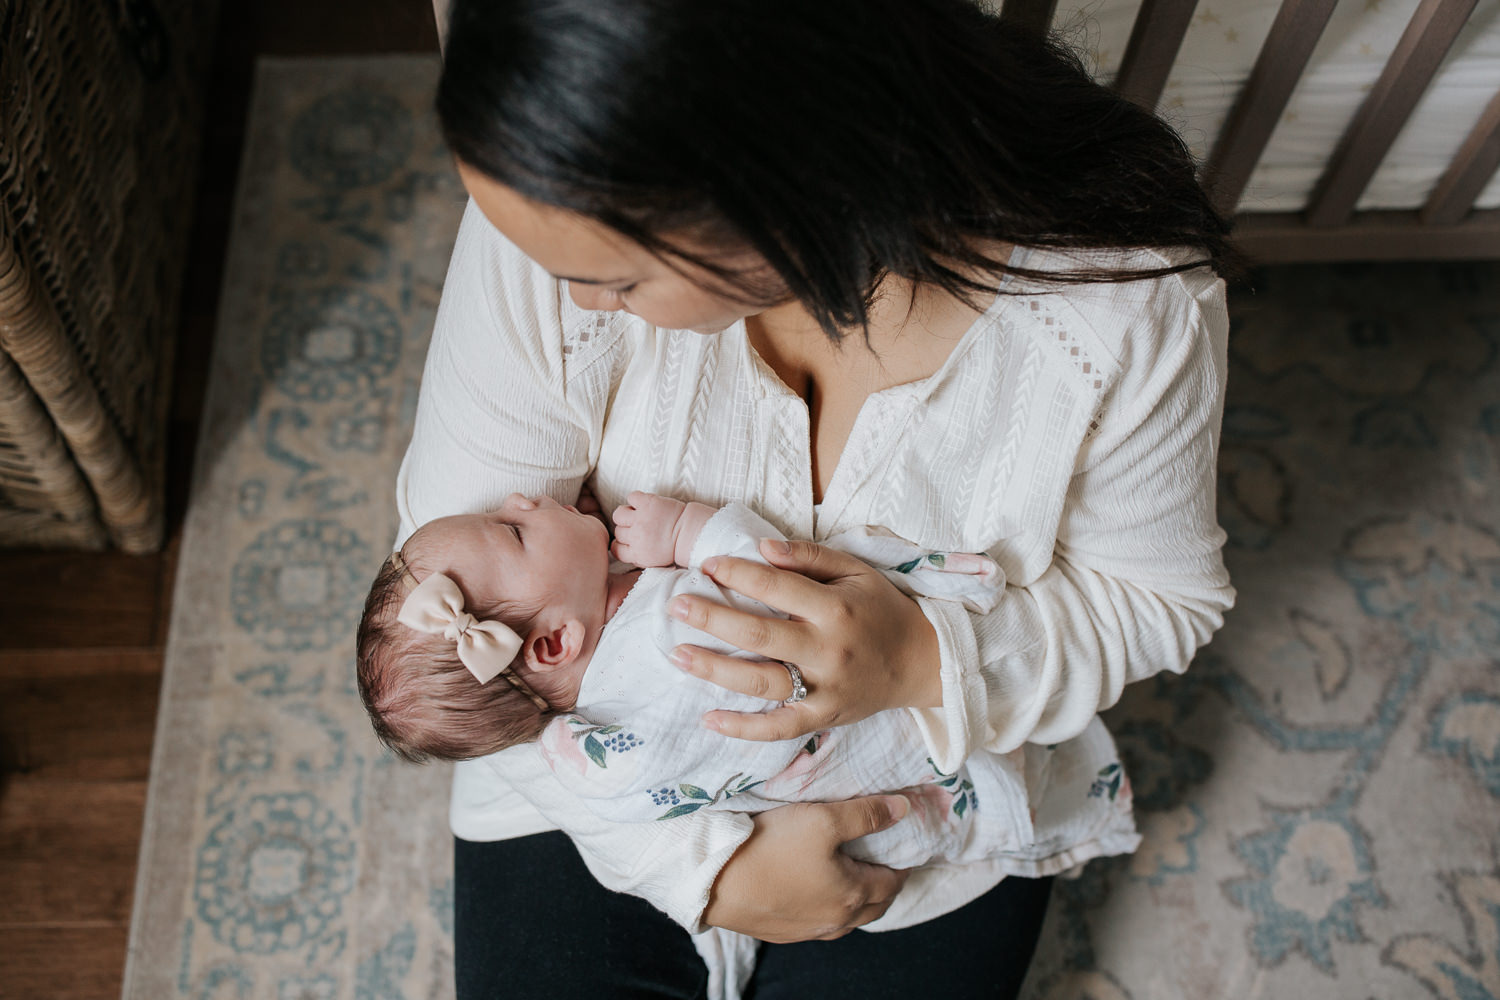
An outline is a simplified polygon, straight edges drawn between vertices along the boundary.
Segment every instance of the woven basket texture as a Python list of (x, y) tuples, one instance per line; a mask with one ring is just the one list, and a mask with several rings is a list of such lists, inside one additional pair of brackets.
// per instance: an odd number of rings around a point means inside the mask
[(0, 545), (99, 548), (111, 543), (136, 553), (159, 547), (162, 534), (162, 474), (168, 391), (202, 110), (201, 91), (211, 47), (216, 0), (0, 0)]

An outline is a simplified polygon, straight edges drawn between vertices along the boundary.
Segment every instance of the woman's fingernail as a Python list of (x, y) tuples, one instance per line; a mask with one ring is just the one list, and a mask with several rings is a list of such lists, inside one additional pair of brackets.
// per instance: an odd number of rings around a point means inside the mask
[(668, 606), (668, 613), (679, 620), (686, 620), (688, 615), (689, 606), (686, 600), (679, 597), (670, 602)]
[(703, 716), (700, 721), (702, 727), (711, 731), (717, 732), (721, 732), (721, 728), (717, 720), (709, 716)]
[(702, 567), (703, 571), (710, 575), (716, 572), (719, 565), (719, 561), (718, 557), (710, 557), (703, 562)]
[(896, 795), (886, 797), (891, 817), (893, 821), (898, 821), (906, 816), (910, 810), (910, 803), (908, 799), (903, 796)]
[(774, 554), (781, 555), (787, 555), (790, 551), (789, 545), (786, 541), (774, 539), (767, 539), (762, 541), (766, 550)]
[(683, 647), (677, 647), (672, 650), (669, 656), (670, 661), (679, 668), (685, 670), (690, 670), (693, 662), (691, 654)]

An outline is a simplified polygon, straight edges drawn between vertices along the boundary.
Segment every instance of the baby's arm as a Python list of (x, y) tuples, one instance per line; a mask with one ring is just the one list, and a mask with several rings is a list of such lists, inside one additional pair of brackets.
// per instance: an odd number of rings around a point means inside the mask
[(642, 567), (688, 566), (690, 554), (702, 528), (717, 510), (701, 503), (683, 501), (635, 490), (614, 512), (615, 540), (612, 551), (617, 559)]

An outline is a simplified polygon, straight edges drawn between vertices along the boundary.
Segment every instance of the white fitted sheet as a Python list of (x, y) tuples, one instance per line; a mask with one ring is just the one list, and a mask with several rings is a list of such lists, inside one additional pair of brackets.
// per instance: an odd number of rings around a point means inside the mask
[[(1376, 79), (1420, 0), (1340, 0), (1238, 207), (1242, 211), (1292, 211), (1303, 207), (1338, 140)], [(1406, 209), (1420, 207), (1500, 86), (1500, 0), (1481, 0), (1358, 204), (1359, 209)], [(1248, 77), (1280, 5), (1279, 0), (1200, 0), (1157, 110), (1179, 130), (1200, 161), (1207, 156), (1238, 91)], [(1060, 0), (1054, 26), (1106, 81), (1116, 74), (1140, 0)], [(1476, 204), (1485, 208), (1500, 206), (1499, 175), (1486, 186)]]

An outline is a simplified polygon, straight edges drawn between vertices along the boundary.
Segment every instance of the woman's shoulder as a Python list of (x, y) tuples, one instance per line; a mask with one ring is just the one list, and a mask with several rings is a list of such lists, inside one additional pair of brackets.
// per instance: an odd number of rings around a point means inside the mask
[[(1050, 336), (1070, 357), (1091, 356), (1094, 388), (1103, 389), (1111, 373), (1152, 365), (1155, 358), (1182, 350), (1196, 337), (1218, 340), (1228, 334), (1223, 281), (1206, 264), (1162, 276), (1122, 282), (1101, 281), (1076, 284), (1033, 284), (1024, 290), (1031, 303), (1029, 311), (1044, 316), (1043, 327), (1058, 331)], [(1041, 272), (1092, 268), (1128, 271), (1178, 267), (1202, 256), (1186, 248), (1075, 251), (1029, 250), (1021, 265)]]
[(560, 281), (527, 256), (484, 218), (471, 200), (458, 232), (448, 279), (454, 295), (444, 294), (444, 305), (481, 319), (476, 325), (503, 336), (516, 348), (569, 381), (596, 363), (629, 347), (631, 324), (619, 314), (586, 311), (577, 307)]

